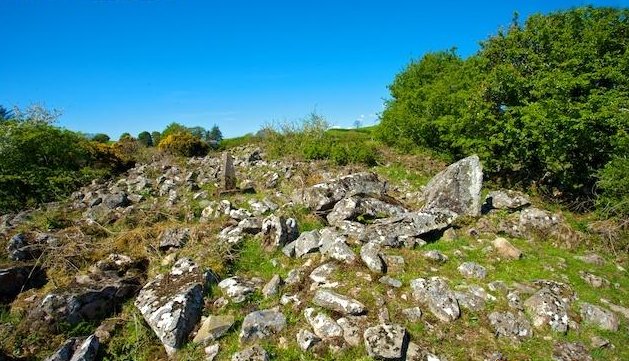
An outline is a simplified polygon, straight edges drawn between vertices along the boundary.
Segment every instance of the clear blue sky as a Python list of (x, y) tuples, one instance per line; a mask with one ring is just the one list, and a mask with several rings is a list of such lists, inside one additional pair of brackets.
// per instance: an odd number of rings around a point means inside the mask
[(115, 138), (127, 131), (135, 135), (144, 130), (161, 130), (171, 121), (208, 128), (217, 123), (227, 137), (257, 131), (266, 122), (300, 119), (315, 109), (333, 124), (350, 127), (358, 118), (366, 125), (373, 124), (388, 94), (387, 85), (408, 62), (426, 52), (457, 47), (460, 54), (466, 56), (475, 52), (479, 42), (510, 23), (514, 11), (518, 11), (522, 21), (531, 13), (552, 11), (587, 4), (629, 7), (629, 0), (597, 1), (520, 0), (516, 1), (292, 1), (102, 0), (0, 0), (0, 28), (2, 51), (0, 58), (0, 104), (9, 107), (39, 103), (64, 111), (59, 124), (70, 129), (91, 133), (104, 132)]

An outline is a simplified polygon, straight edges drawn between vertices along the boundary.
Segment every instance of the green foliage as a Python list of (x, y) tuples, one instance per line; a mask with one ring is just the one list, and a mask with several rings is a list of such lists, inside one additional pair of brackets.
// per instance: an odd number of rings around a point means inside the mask
[(144, 131), (138, 134), (138, 142), (146, 147), (150, 147), (154, 145), (152, 137), (150, 133), (146, 131)]
[(608, 163), (599, 173), (599, 177), (598, 186), (601, 190), (601, 194), (597, 200), (597, 204), (600, 211), (606, 217), (620, 216), (625, 218), (629, 217), (629, 159), (626, 155), (617, 157)]
[(99, 143), (107, 143), (110, 141), (110, 137), (106, 134), (102, 133), (98, 133), (92, 137), (92, 140)]
[(119, 138), (119, 141), (125, 141), (123, 140), (133, 139), (133, 138), (130, 133), (126, 132), (125, 132), (121, 134)]
[(209, 139), (213, 140), (218, 143), (219, 143), (223, 140), (223, 136), (222, 133), (217, 125), (214, 125), (211, 129), (209, 133)]
[(154, 132), (151, 132), (151, 136), (152, 140), (154, 146), (156, 146), (160, 143), (161, 139), (162, 136), (160, 132), (156, 131), (152, 131)]
[(199, 138), (188, 132), (177, 133), (169, 134), (160, 141), (159, 145), (159, 149), (174, 155), (190, 157), (195, 156), (202, 156), (206, 155), (209, 149), (208, 145)]
[(4, 106), (0, 105), (0, 122), (6, 121), (10, 120), (13, 116), (13, 112), (12, 111), (5, 108)]
[[(629, 36), (629, 9), (585, 7), (546, 15), (532, 15), (523, 27), (514, 22), (510, 27), (484, 41), (478, 54), (463, 60), (452, 51), (426, 54), (423, 58), (410, 64), (390, 85), (392, 99), (387, 102), (379, 130), (379, 137), (386, 142), (407, 148), (417, 146), (436, 150), (456, 159), (476, 152), (481, 157), (487, 174), (496, 180), (531, 185), (566, 196), (590, 196), (600, 170), (615, 157), (623, 154), (619, 145), (626, 141), (629, 124), (629, 53), (626, 40)], [(617, 172), (602, 172), (604, 178), (620, 176)], [(601, 189), (609, 191), (609, 183), (601, 178)]]
[(169, 135), (177, 133), (189, 133), (189, 129), (181, 124), (174, 122), (172, 122), (162, 131), (161, 136), (162, 139), (166, 138)]

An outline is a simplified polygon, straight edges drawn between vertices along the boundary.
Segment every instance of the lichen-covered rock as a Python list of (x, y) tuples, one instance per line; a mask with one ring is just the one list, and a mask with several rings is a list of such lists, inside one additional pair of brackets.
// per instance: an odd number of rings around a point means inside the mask
[(286, 219), (285, 217), (273, 215), (266, 218), (262, 223), (262, 228), (261, 230), (264, 237), (264, 242), (267, 247), (282, 247), (287, 243), (293, 241), (298, 233), (296, 221), (292, 218)]
[(282, 280), (279, 275), (275, 274), (272, 278), (263, 288), (262, 291), (263, 296), (268, 298), (274, 296), (278, 293), (283, 281)]
[(72, 338), (68, 340), (51, 356), (45, 359), (45, 361), (96, 361), (98, 350), (100, 346), (99, 340), (95, 335), (91, 335), (83, 340), (76, 338)]
[(488, 316), (491, 326), (492, 326), (497, 337), (502, 337), (518, 339), (528, 338), (532, 336), (532, 330), (530, 322), (526, 318), (521, 315), (515, 315), (510, 312), (493, 312)]
[(425, 209), (437, 208), (447, 209), (459, 215), (467, 215), (476, 216), (480, 214), (480, 194), (483, 176), (482, 169), (478, 156), (472, 154), (472, 156), (462, 159), (452, 164), (432, 178), (424, 189)]
[(243, 279), (237, 275), (233, 277), (227, 278), (218, 283), (219, 288), (225, 296), (229, 297), (233, 302), (238, 303), (244, 302), (247, 296), (255, 291), (255, 284), (248, 280)]
[(237, 180), (236, 177), (236, 173), (231, 154), (229, 152), (225, 152), (222, 157), (220, 179), (220, 186), (222, 189), (227, 191), (236, 189)]
[(439, 319), (444, 322), (450, 322), (456, 320), (460, 315), (460, 310), (458, 302), (454, 294), (450, 289), (446, 281), (438, 277), (433, 277), (429, 279), (420, 278), (410, 281), (413, 296), (416, 300), (427, 305), (430, 311)]
[(454, 294), (460, 307), (477, 312), (482, 311), (485, 307), (485, 300), (481, 297), (469, 292), (454, 291)]
[(482, 279), (486, 277), (486, 268), (474, 262), (465, 262), (458, 267), (458, 271), (466, 278), (471, 278)]
[(241, 342), (246, 342), (258, 339), (262, 339), (270, 337), (282, 331), (286, 325), (286, 317), (281, 312), (271, 309), (267, 310), (255, 311), (248, 314), (244, 319), (239, 337)]
[(512, 190), (500, 190), (496, 191), (493, 191), (488, 194), (486, 200), (487, 205), (495, 209), (501, 209), (516, 210), (526, 206), (530, 204), (528, 196), (521, 192), (516, 191)]
[(234, 354), (231, 359), (233, 361), (269, 361), (270, 359), (268, 353), (260, 346), (256, 344), (249, 347), (241, 351)]
[(313, 282), (317, 283), (324, 284), (329, 282), (329, 278), (337, 268), (334, 264), (330, 263), (326, 263), (316, 268), (310, 273), (309, 277)]
[(582, 303), (580, 312), (582, 319), (586, 322), (593, 324), (602, 329), (610, 331), (617, 331), (619, 326), (619, 320), (617, 315), (610, 311), (602, 308), (598, 306), (587, 303)]
[(385, 263), (382, 261), (380, 253), (380, 246), (375, 243), (369, 242), (364, 244), (361, 248), (360, 252), (360, 256), (363, 262), (372, 272), (379, 273), (385, 273)]
[(437, 250), (432, 250), (428, 251), (423, 254), (424, 258), (434, 262), (443, 263), (447, 261), (448, 257), (441, 252)]
[(559, 216), (537, 208), (532, 207), (522, 210), (520, 213), (519, 222), (519, 226), (522, 231), (544, 232), (552, 231), (561, 223), (561, 219)]
[(214, 341), (226, 334), (233, 325), (235, 321), (234, 316), (230, 315), (211, 315), (205, 319), (198, 331), (193, 340), (195, 343), (204, 344)]
[(400, 205), (388, 203), (379, 199), (367, 197), (359, 195), (349, 197), (345, 198), (337, 203), (327, 217), (328, 222), (333, 225), (340, 224), (344, 221), (354, 221), (360, 218), (365, 219), (372, 219), (392, 217), (401, 215), (409, 211)]
[(420, 308), (418, 307), (410, 307), (412, 308), (407, 308), (402, 310), (402, 314), (410, 321), (413, 322), (419, 322), (422, 316), (422, 312)]
[(535, 327), (540, 328), (546, 325), (549, 325), (553, 331), (564, 333), (568, 331), (568, 304), (559, 296), (548, 287), (544, 287), (529, 298), (523, 303), (526, 310), (531, 316)]
[(364, 344), (369, 356), (377, 360), (403, 360), (408, 342), (408, 338), (406, 330), (403, 326), (391, 324), (379, 325), (366, 329), (364, 333)]
[(190, 230), (187, 228), (171, 228), (173, 229), (168, 229), (163, 232), (160, 238), (160, 243), (159, 248), (163, 250), (167, 250), (171, 248), (179, 248), (183, 247), (187, 243), (190, 238)]
[(172, 354), (183, 345), (188, 336), (200, 318), (203, 305), (203, 294), (210, 279), (210, 272), (203, 272), (191, 259), (179, 258), (168, 274), (161, 274), (157, 276), (143, 287), (135, 301), (135, 305), (143, 316), (147, 323), (158, 337), (164, 346), (168, 354)]
[(299, 346), (305, 352), (318, 343), (321, 342), (321, 338), (309, 331), (304, 329), (300, 329), (296, 335), (296, 339)]
[(312, 231), (304, 232), (299, 235), (295, 242), (294, 248), (295, 256), (299, 258), (306, 254), (317, 251), (321, 245), (320, 235), (318, 230), (314, 230)]
[(552, 358), (555, 361), (592, 361), (592, 358), (586, 348), (582, 344), (578, 343), (564, 342), (559, 343), (555, 344), (553, 349)]
[(363, 337), (363, 332), (366, 316), (348, 316), (340, 318), (336, 321), (343, 330), (343, 338), (347, 344), (354, 347), (359, 345), (363, 342), (362, 335)]
[(366, 307), (358, 301), (348, 297), (329, 290), (318, 289), (312, 301), (316, 305), (332, 311), (338, 312), (344, 315), (359, 315), (366, 312)]
[(306, 308), (304, 311), (304, 315), (307, 321), (313, 329), (315, 334), (323, 339), (327, 339), (339, 337), (343, 336), (343, 330), (339, 324), (333, 319), (329, 316), (323, 313), (318, 313), (312, 308)]
[(404, 246), (406, 241), (437, 230), (443, 229), (449, 226), (456, 217), (456, 214), (446, 209), (428, 209), (417, 212), (412, 212), (406, 213), (400, 216), (381, 219), (375, 221), (367, 226), (361, 235), (359, 239), (365, 243), (370, 242), (376, 243), (384, 246), (397, 247)]

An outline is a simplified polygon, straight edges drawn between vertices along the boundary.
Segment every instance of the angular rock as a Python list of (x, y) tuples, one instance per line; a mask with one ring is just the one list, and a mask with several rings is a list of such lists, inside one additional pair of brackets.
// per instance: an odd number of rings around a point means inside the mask
[(379, 360), (403, 360), (408, 343), (408, 336), (404, 327), (399, 325), (388, 324), (386, 325), (379, 325), (366, 329), (364, 333), (364, 339), (365, 347), (370, 357)]
[(356, 300), (329, 290), (318, 289), (312, 301), (316, 305), (332, 311), (338, 312), (344, 315), (359, 315), (365, 313), (366, 309), (364, 305)]
[(264, 242), (267, 247), (283, 247), (285, 244), (295, 240), (295, 235), (298, 234), (296, 222), (295, 220), (291, 218), (287, 219), (282, 216), (273, 215), (266, 218), (262, 223), (262, 233), (264, 237)]
[(160, 238), (160, 242), (159, 249), (166, 250), (172, 248), (180, 248), (184, 246), (188, 241), (190, 237), (190, 230), (187, 228), (173, 228), (164, 231)]
[(14, 300), (17, 295), (21, 292), (30, 289), (43, 287), (47, 282), (46, 272), (38, 266), (14, 266), (12, 267), (0, 269), (0, 304), (9, 303)]
[(228, 191), (236, 189), (237, 180), (236, 177), (236, 173), (231, 154), (228, 152), (224, 152), (222, 158), (221, 166), (220, 183), (220, 187), (224, 190)]
[(323, 313), (318, 313), (312, 308), (307, 308), (304, 310), (304, 314), (307, 321), (313, 329), (316, 335), (323, 339), (327, 339), (339, 337), (343, 336), (343, 330), (339, 324), (333, 319), (329, 316)]
[(493, 312), (488, 316), (491, 326), (493, 327), (495, 335), (498, 337), (502, 337), (518, 339), (528, 338), (532, 336), (532, 330), (530, 322), (526, 318), (521, 315), (515, 315), (510, 312)]
[(45, 234), (40, 234), (32, 240), (29, 240), (27, 236), (22, 233), (18, 233), (9, 239), (6, 248), (9, 259), (16, 261), (24, 261), (36, 259), (42, 254), (45, 249), (47, 244), (51, 243), (50, 241), (54, 242), (52, 238)]
[(531, 316), (533, 320), (533, 324), (536, 328), (540, 328), (545, 325), (549, 325), (553, 331), (563, 333), (567, 332), (568, 328), (568, 304), (559, 296), (548, 287), (544, 287), (529, 298), (523, 303), (526, 310)]
[(218, 354), (220, 349), (220, 345), (219, 343), (215, 343), (204, 348), (204, 352), (206, 356), (205, 361), (213, 361), (216, 357)]
[(355, 221), (361, 219), (366, 220), (399, 216), (409, 211), (399, 205), (388, 203), (379, 199), (375, 198), (364, 197), (360, 195), (356, 195), (344, 199), (338, 202), (327, 216), (328, 222), (333, 225), (340, 224), (344, 221)]
[(222, 293), (236, 303), (240, 303), (244, 301), (248, 295), (255, 291), (255, 284), (248, 280), (243, 279), (237, 275), (233, 277), (227, 278), (218, 283), (219, 290), (221, 288)]
[(296, 336), (297, 342), (300, 348), (304, 351), (306, 351), (318, 343), (321, 342), (321, 338), (309, 331), (304, 329), (300, 329)]
[(444, 322), (450, 322), (456, 320), (460, 315), (460, 310), (458, 302), (454, 294), (450, 289), (446, 281), (438, 277), (433, 277), (429, 279), (420, 278), (410, 281), (413, 296), (416, 300), (427, 305), (430, 311), (439, 319)]
[(433, 231), (441, 230), (449, 226), (456, 217), (456, 214), (448, 210), (442, 209), (427, 209), (417, 212), (410, 212), (400, 216), (376, 220), (371, 224), (366, 227), (359, 239), (365, 243), (372, 242), (385, 246), (396, 247), (400, 247), (405, 245), (405, 241), (415, 238)]
[(465, 262), (458, 267), (458, 271), (466, 278), (471, 278), (482, 279), (486, 277), (486, 271), (485, 267), (473, 262)]
[(230, 315), (221, 315), (217, 316), (211, 315), (205, 319), (196, 335), (193, 340), (193, 342), (205, 345), (210, 342), (214, 341), (226, 334), (233, 325), (235, 321), (234, 316)]
[(601, 266), (605, 264), (605, 259), (599, 255), (597, 254), (586, 254), (588, 255), (580, 256), (575, 256), (574, 258), (582, 261), (583, 262), (590, 264), (595, 264), (593, 265)]
[(323, 284), (328, 282), (330, 277), (337, 268), (334, 264), (330, 263), (326, 263), (316, 268), (310, 273), (309, 277), (313, 282)]
[(335, 242), (325, 247), (321, 247), (321, 254), (325, 256), (347, 264), (352, 264), (356, 260), (356, 256), (349, 246), (344, 242)]
[(557, 361), (592, 361), (592, 358), (589, 354), (587, 350), (582, 344), (578, 343), (561, 342), (554, 345), (552, 357), (552, 360)]
[(422, 312), (420, 308), (418, 307), (413, 307), (411, 308), (407, 308), (402, 310), (402, 314), (407, 317), (408, 320), (412, 322), (419, 322), (422, 316)]
[(606, 288), (610, 286), (610, 282), (606, 279), (588, 272), (580, 271), (579, 274), (580, 278), (582, 279), (593, 287), (596, 288)]
[(250, 217), (242, 220), (238, 223), (238, 228), (239, 228), (245, 233), (250, 234), (254, 234), (254, 235), (262, 231), (262, 228), (263, 224), (261, 219), (256, 217)]
[(380, 253), (380, 246), (375, 243), (368, 242), (364, 244), (361, 248), (360, 252), (360, 256), (362, 260), (365, 264), (372, 272), (379, 273), (385, 273), (385, 263), (382, 261)]
[(396, 288), (400, 288), (402, 286), (402, 282), (399, 280), (386, 275), (379, 278), (379, 282), (386, 285)]
[(270, 297), (274, 296), (279, 293), (279, 288), (280, 288), (282, 284), (282, 280), (279, 275), (274, 275), (270, 281), (263, 287), (262, 292), (263, 296), (267, 298)]
[(497, 191), (493, 191), (488, 194), (486, 200), (487, 203), (491, 208), (498, 209), (516, 210), (524, 207), (530, 205), (530, 201), (527, 195), (521, 192), (510, 190), (501, 190)]
[(560, 216), (532, 207), (521, 211), (519, 219), (519, 227), (525, 231), (544, 232), (551, 231), (560, 224)]
[(480, 194), (483, 176), (482, 169), (478, 156), (472, 154), (472, 156), (462, 159), (451, 165), (431, 179), (424, 189), (425, 209), (438, 208), (447, 209), (459, 215), (479, 216), (480, 212)]
[(614, 313), (608, 310), (602, 308), (598, 306), (587, 303), (582, 303), (580, 312), (581, 316), (584, 321), (592, 324), (604, 330), (613, 331), (617, 331), (619, 327), (619, 321), (618, 316)]
[(320, 235), (318, 230), (314, 230), (312, 231), (304, 232), (299, 235), (295, 242), (295, 246), (294, 248), (295, 252), (295, 256), (299, 258), (306, 254), (317, 251), (321, 245)]
[(157, 276), (143, 287), (135, 301), (135, 305), (140, 311), (144, 318), (163, 344), (168, 354), (172, 354), (183, 345), (188, 336), (200, 318), (203, 305), (203, 294), (208, 284), (210, 273), (202, 271), (192, 260), (185, 258), (180, 258), (174, 265), (168, 274), (161, 274)]
[(347, 344), (354, 347), (360, 345), (362, 342), (361, 319), (363, 323), (366, 316), (350, 316), (346, 317), (342, 317), (336, 321), (343, 330), (343, 338)]
[(100, 344), (99, 340), (96, 336), (92, 335), (82, 340), (79, 338), (73, 338), (69, 339), (51, 356), (45, 359), (45, 361), (95, 361), (97, 356), (98, 351)]
[(506, 239), (501, 237), (497, 237), (492, 243), (493, 246), (502, 257), (513, 259), (518, 259), (522, 257), (522, 252), (518, 248), (514, 246)]
[(286, 325), (286, 317), (281, 312), (271, 309), (265, 310), (251, 312), (244, 318), (239, 338), (241, 342), (246, 342), (258, 339), (262, 339), (270, 337), (282, 331)]
[(462, 307), (472, 311), (479, 312), (485, 308), (485, 300), (482, 298), (469, 292), (465, 292), (455, 291), (454, 294), (460, 307)]
[(249, 347), (241, 351), (236, 353), (232, 356), (231, 361), (269, 361), (270, 359), (268, 353), (260, 346), (256, 344)]
[(435, 262), (442, 263), (446, 262), (448, 259), (448, 257), (439, 251), (435, 250), (431, 250), (429, 251), (428, 251), (423, 254), (424, 258)]
[(122, 192), (117, 192), (115, 193), (109, 194), (103, 197), (102, 204), (106, 207), (110, 209), (114, 209), (120, 207), (124, 207), (130, 204), (129, 200), (126, 193)]

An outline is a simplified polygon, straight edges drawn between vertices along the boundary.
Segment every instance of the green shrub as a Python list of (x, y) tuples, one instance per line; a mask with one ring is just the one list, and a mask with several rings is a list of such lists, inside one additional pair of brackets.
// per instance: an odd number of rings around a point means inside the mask
[[(487, 175), (494, 180), (531, 185), (568, 198), (591, 197), (600, 170), (614, 158), (623, 154), (619, 144), (629, 126), (629, 47), (625, 39), (629, 38), (629, 9), (595, 8), (587, 7), (544, 15), (532, 15), (523, 26), (515, 22), (507, 29), (483, 42), (480, 51), (467, 59), (460, 58), (452, 51), (431, 53), (412, 63), (396, 77), (390, 88), (392, 97), (387, 103), (378, 132), (379, 137), (386, 142), (408, 148), (410, 144), (431, 149), (448, 155), (451, 161), (476, 152), (481, 158)], [(602, 178), (618, 176), (607, 170)], [(610, 183), (601, 179), (602, 186)]]
[(166, 136), (159, 142), (159, 149), (171, 154), (178, 156), (184, 156), (188, 157), (197, 156), (203, 156), (207, 154), (209, 150), (208, 145), (195, 136), (188, 132), (176, 132), (178, 133), (173, 133)]
[(599, 173), (598, 187), (600, 188), (601, 194), (597, 200), (597, 204), (600, 211), (604, 216), (609, 217), (615, 216), (629, 218), (629, 158), (626, 156), (616, 158), (609, 162)]

